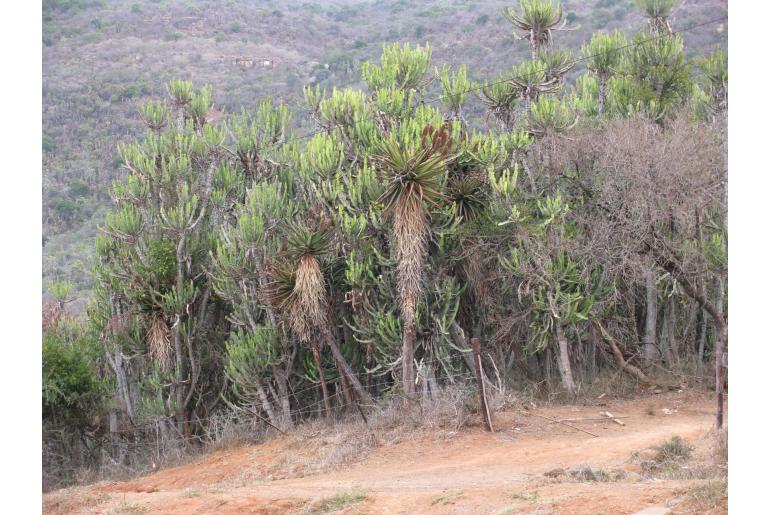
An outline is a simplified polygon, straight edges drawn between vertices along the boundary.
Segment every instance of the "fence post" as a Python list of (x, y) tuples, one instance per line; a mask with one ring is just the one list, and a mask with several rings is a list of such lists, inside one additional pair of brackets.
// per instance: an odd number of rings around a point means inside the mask
[(484, 419), (485, 425), (488, 431), (493, 432), (493, 428), (492, 424), (491, 415), (488, 405), (486, 395), (486, 386), (483, 377), (483, 371), (480, 352), (480, 343), (478, 338), (474, 337), (471, 340), (472, 349), (474, 360), (474, 365), (480, 396), (480, 404), (482, 415)]

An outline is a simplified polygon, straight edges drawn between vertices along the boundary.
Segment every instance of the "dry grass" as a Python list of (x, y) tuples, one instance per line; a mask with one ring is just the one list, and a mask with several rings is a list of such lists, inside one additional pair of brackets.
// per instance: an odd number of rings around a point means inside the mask
[(431, 506), (453, 504), (455, 500), (463, 495), (463, 491), (457, 491), (438, 497), (431, 502)]
[(716, 467), (723, 467), (726, 471), (728, 463), (728, 430), (726, 429), (720, 431), (713, 431), (709, 436), (711, 440), (710, 453)]
[(725, 436), (709, 433), (697, 447), (678, 436), (673, 436), (669, 439), (656, 446), (636, 452), (631, 456), (631, 462), (638, 463), (643, 476), (649, 479), (680, 480), (712, 480), (726, 477), (727, 471), (727, 464), (724, 460), (723, 440)]
[(79, 513), (85, 512), (109, 500), (109, 495), (104, 493), (89, 491), (79, 488), (69, 488), (50, 493), (43, 497), (43, 511), (50, 514)]
[(607, 470), (597, 468), (593, 468), (587, 465), (581, 465), (569, 470), (567, 473), (569, 477), (578, 482), (614, 482), (623, 480), (626, 476), (625, 472), (619, 469)]
[(148, 513), (149, 511), (147, 508), (132, 502), (122, 501), (115, 506), (114, 506), (103, 512), (106, 515), (135, 515), (139, 514)]
[(279, 461), (267, 471), (257, 474), (274, 478), (300, 477), (313, 473), (326, 471), (364, 460), (374, 448), (426, 435), (451, 438), (467, 424), (476, 410), (476, 393), (473, 389), (457, 386), (446, 388), (429, 400), (423, 400), (406, 409), (402, 398), (394, 397), (383, 401), (367, 414), (368, 424), (364, 423), (357, 412), (351, 412), (330, 420), (318, 419), (307, 421), (290, 434), (284, 451)]
[(727, 478), (720, 478), (718, 479), (702, 481), (689, 486), (678, 491), (679, 494), (685, 496), (685, 505), (688, 513), (703, 513), (716, 507), (727, 498)]
[(366, 498), (366, 494), (360, 491), (354, 490), (355, 491), (343, 492), (338, 493), (333, 496), (322, 499), (307, 508), (304, 513), (315, 515), (324, 515), (338, 511), (360, 502)]
[(669, 461), (673, 461), (677, 462), (686, 461), (692, 456), (695, 447), (689, 444), (679, 436), (676, 435), (656, 447), (658, 453), (655, 460), (660, 463), (664, 463)]

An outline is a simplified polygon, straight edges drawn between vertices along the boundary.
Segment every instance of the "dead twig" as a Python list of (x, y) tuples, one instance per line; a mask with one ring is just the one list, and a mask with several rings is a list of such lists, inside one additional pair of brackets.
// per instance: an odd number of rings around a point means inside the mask
[(539, 417), (549, 421), (553, 423), (557, 423), (585, 433), (590, 435), (594, 437), (600, 437), (597, 435), (581, 428), (572, 425), (566, 422), (541, 415), (520, 411), (523, 413), (533, 416)]

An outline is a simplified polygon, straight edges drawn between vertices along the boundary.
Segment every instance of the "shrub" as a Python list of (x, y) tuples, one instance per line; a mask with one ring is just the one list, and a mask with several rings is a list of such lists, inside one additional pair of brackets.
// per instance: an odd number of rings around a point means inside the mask
[(52, 138), (48, 134), (43, 133), (42, 138), (42, 149), (43, 153), (55, 151), (56, 146)]
[(103, 393), (103, 388), (94, 368), (88, 358), (90, 342), (86, 336), (67, 334), (72, 332), (72, 326), (65, 321), (64, 326), (46, 331), (43, 336), (42, 369), (42, 404), (44, 422), (73, 429), (77, 429), (87, 426), (100, 405)]
[(77, 217), (79, 210), (78, 204), (68, 199), (61, 199), (53, 205), (53, 210), (60, 219), (65, 222), (73, 222)]
[(68, 190), (68, 194), (73, 200), (81, 197), (85, 197), (91, 195), (91, 189), (85, 182), (81, 180), (76, 178), (70, 184)]
[(693, 446), (689, 444), (683, 439), (678, 434), (654, 449), (657, 451), (656, 461), (660, 463), (676, 461), (685, 461), (691, 457), (694, 450)]

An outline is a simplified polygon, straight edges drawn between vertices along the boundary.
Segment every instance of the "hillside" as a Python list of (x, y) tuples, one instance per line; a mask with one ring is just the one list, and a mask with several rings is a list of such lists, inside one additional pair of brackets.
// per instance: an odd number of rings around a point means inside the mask
[[(123, 176), (115, 145), (134, 139), (144, 131), (136, 108), (146, 99), (164, 95), (164, 85), (172, 76), (192, 80), (196, 85), (213, 84), (215, 106), (230, 113), (251, 106), (264, 96), (283, 98), (295, 113), (294, 125), (301, 134), (308, 125), (301, 103), (303, 85), (316, 83), (326, 87), (360, 84), (360, 63), (379, 56), (382, 44), (394, 41), (432, 44), (434, 65), (469, 63), (469, 79), (483, 80), (528, 57), (528, 45), (512, 37), (509, 23), (499, 14), (501, 7), (512, 3), (494, 0), (384, 1), (235, 1), (191, 0), (151, 1), (47, 0), (43, 2), (43, 283), (62, 277), (74, 282), (81, 303), (91, 285), (90, 273), (93, 241), (106, 210), (110, 209), (109, 190), (112, 180)], [(630, 0), (564, 0), (565, 16), (577, 30), (557, 34), (556, 43), (579, 54), (579, 47), (594, 31), (619, 29), (630, 34), (645, 26)], [(726, 15), (727, 1), (709, 0), (683, 3), (671, 21), (676, 30)], [(689, 52), (707, 52), (717, 43), (727, 47), (727, 23), (707, 25), (683, 34)], [(480, 105), (470, 106), (471, 114), (480, 112)]]

